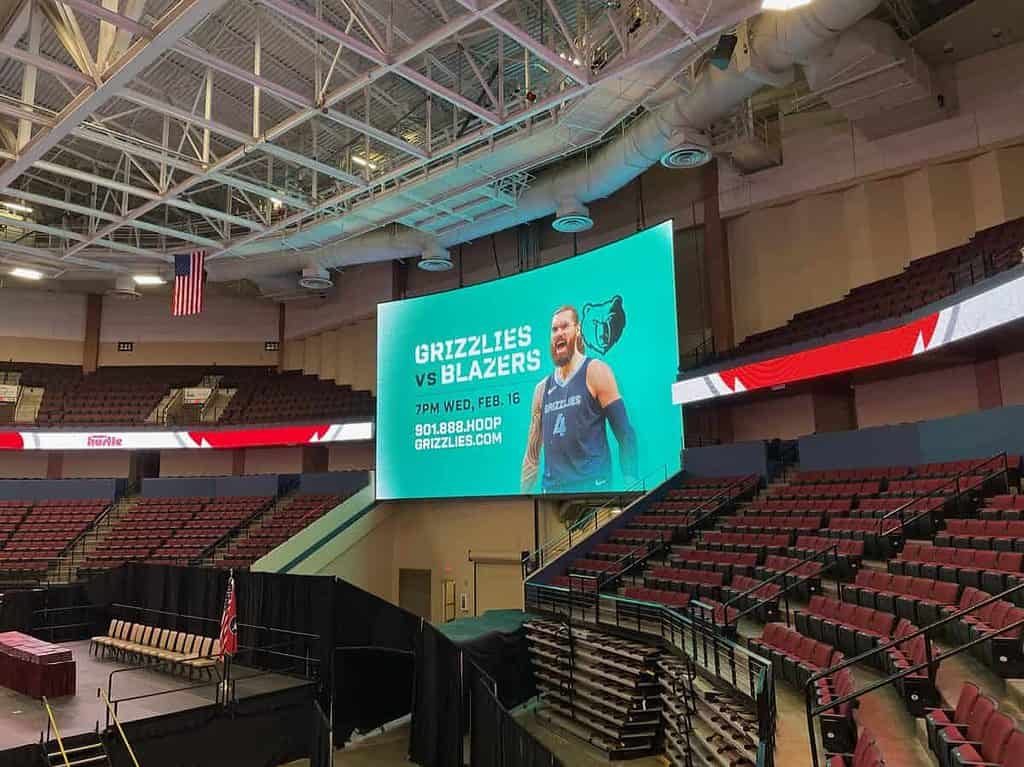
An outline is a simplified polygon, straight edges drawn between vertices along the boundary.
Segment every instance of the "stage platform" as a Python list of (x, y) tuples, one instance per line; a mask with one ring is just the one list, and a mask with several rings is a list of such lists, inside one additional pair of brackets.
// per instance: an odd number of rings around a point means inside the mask
[[(124, 722), (137, 720), (208, 705), (216, 701), (216, 690), (213, 683), (197, 689), (179, 690), (207, 681), (199, 678), (191, 682), (186, 677), (146, 668), (118, 673), (113, 678), (112, 699), (156, 693), (167, 693), (148, 698), (120, 703), (117, 716)], [(93, 731), (98, 721), (102, 729), (105, 721), (105, 706), (97, 694), (99, 687), (106, 691), (110, 672), (132, 667), (112, 660), (93, 657), (89, 652), (89, 642), (85, 640), (63, 644), (70, 649), (77, 664), (77, 695), (50, 700), (62, 737)], [(0, 687), (0, 751), (37, 742), (46, 728), (47, 717), (41, 701)], [(232, 668), (232, 676), (236, 681), (236, 695), (239, 699), (307, 684), (306, 680), (279, 674), (269, 674), (235, 664)]]

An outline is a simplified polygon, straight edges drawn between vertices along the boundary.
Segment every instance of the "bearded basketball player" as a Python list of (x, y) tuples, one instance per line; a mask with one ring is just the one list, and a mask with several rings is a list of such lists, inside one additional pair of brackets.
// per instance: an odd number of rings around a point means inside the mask
[(605, 362), (588, 357), (583, 352), (584, 347), (578, 312), (573, 306), (563, 306), (553, 314), (551, 326), (550, 351), (555, 370), (536, 385), (533, 396), (531, 425), (521, 472), (521, 493), (533, 493), (540, 470), (541, 454), (543, 450), (544, 465), (541, 489), (543, 493), (599, 492), (611, 489), (612, 463), (606, 425), (610, 425), (619, 445), (621, 469), (627, 486), (635, 482), (637, 475), (637, 455), (636, 434), (630, 422), (612, 370)]

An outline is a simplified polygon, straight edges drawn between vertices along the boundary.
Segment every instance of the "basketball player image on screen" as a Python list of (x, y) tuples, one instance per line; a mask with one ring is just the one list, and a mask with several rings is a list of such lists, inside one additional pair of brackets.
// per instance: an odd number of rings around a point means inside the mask
[(630, 422), (612, 369), (603, 361), (586, 356), (578, 313), (574, 306), (562, 306), (552, 315), (550, 351), (555, 370), (536, 385), (533, 396), (530, 431), (521, 471), (521, 493), (535, 492), (543, 452), (543, 475), (541, 479), (541, 491), (545, 493), (596, 492), (611, 489), (612, 460), (607, 433), (609, 424), (618, 443), (622, 474), (627, 487), (636, 481), (637, 473), (637, 453), (636, 434)]

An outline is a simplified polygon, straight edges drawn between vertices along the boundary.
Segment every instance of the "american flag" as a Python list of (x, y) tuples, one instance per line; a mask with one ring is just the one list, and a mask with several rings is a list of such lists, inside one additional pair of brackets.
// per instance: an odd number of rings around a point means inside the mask
[(188, 254), (175, 255), (175, 276), (172, 297), (172, 316), (187, 316), (201, 313), (203, 308), (205, 250), (195, 250)]
[(222, 655), (233, 656), (237, 651), (238, 642), (237, 629), (237, 608), (234, 577), (232, 573), (229, 578), (220, 628), (220, 649)]

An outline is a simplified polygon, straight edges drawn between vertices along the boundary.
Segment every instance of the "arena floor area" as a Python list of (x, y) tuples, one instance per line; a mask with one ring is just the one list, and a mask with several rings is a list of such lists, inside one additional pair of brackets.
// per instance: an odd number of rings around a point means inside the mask
[[(215, 701), (216, 688), (213, 683), (200, 688), (201, 680), (191, 682), (185, 677), (145, 668), (115, 674), (112, 689), (112, 699), (161, 693), (148, 698), (122, 702), (117, 709), (121, 721), (132, 721), (207, 705)], [(89, 640), (66, 643), (72, 650), (77, 666), (77, 694), (50, 701), (62, 736), (70, 736), (94, 730), (97, 722), (105, 722), (104, 704), (96, 692), (100, 689), (106, 690), (111, 672), (134, 667), (119, 662), (97, 658), (89, 654)], [(0, 688), (0, 751), (39, 741), (40, 733), (46, 731), (46, 712), (40, 701), (5, 688)], [(236, 665), (231, 673), (236, 681), (236, 693), (239, 698), (286, 689), (306, 682), (300, 679), (278, 674), (268, 674)]]

